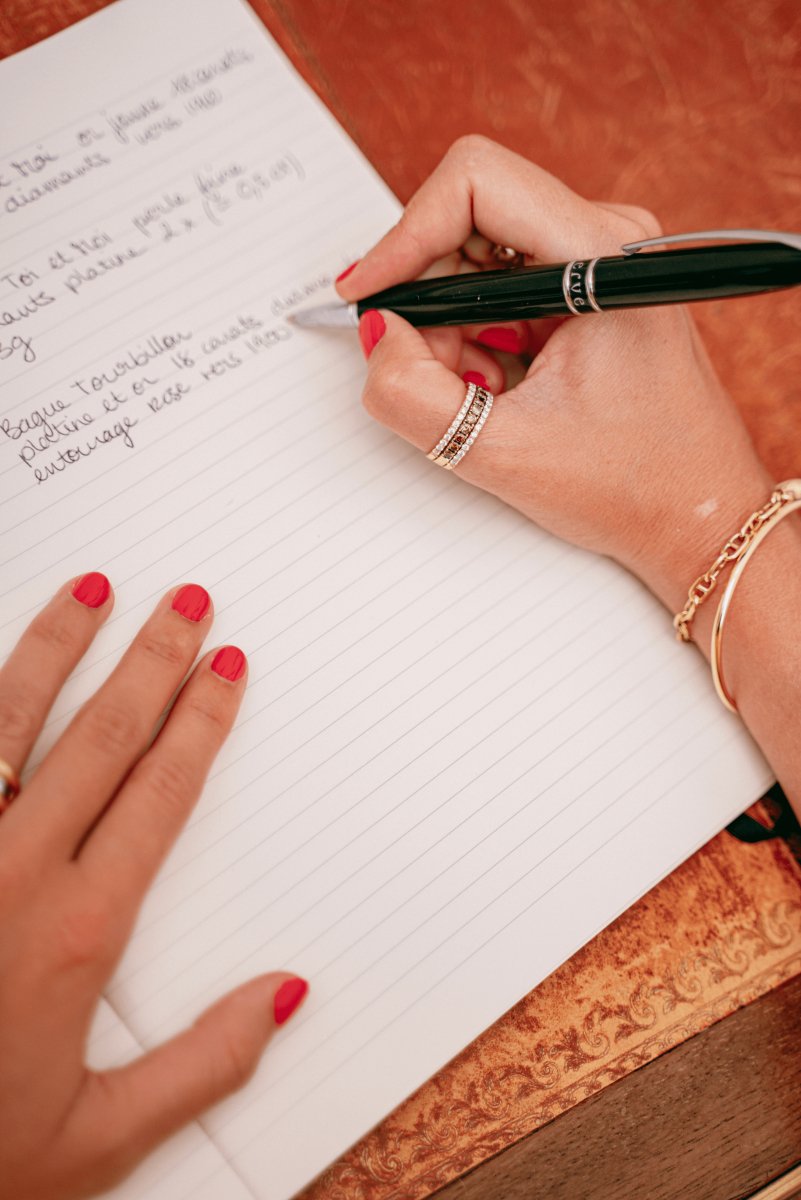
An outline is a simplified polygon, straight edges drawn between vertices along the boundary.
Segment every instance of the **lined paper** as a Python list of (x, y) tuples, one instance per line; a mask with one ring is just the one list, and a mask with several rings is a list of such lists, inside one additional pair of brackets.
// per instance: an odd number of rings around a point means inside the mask
[(674, 642), (669, 617), (637, 582), (613, 565), (551, 539), (513, 511), (446, 472), (366, 417), (358, 401), (365, 368), (352, 333), (297, 330), (284, 319), (295, 307), (330, 296), (331, 279), (397, 219), (400, 206), (239, 0), (120, 0), (105, 11), (0, 66), (0, 98), (16, 117), (0, 159), (0, 562), (0, 649), (5, 653), (49, 593), (74, 572), (104, 569), (118, 592), (115, 612), (63, 692), (31, 761), (34, 765), (112, 666), (158, 597), (172, 584), (195, 579), (214, 592), (216, 641), (241, 643), (252, 663), (241, 717), (188, 826), (156, 882), (107, 996), (115, 1017), (102, 1035), (149, 1047), (171, 1035), (229, 987), (265, 969), (290, 968), (310, 978), (311, 995), (298, 1016), (278, 1034), (251, 1084), (203, 1118), (209, 1150), (192, 1137), (151, 1171), (135, 1195), (162, 1196), (170, 1172), (193, 1171), (202, 1153), (221, 1156), (202, 1196), (235, 1197), (227, 1171), (255, 1198), (286, 1200), (566, 958), (763, 792), (772, 777), (738, 722), (717, 704), (700, 658)]

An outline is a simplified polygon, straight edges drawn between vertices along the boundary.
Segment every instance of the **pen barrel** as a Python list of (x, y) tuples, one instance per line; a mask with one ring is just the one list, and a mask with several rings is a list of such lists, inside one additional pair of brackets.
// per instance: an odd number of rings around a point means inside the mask
[[(751, 243), (721, 247), (682, 249), (598, 258), (594, 268), (594, 298), (601, 310), (690, 302), (777, 290), (801, 284), (801, 251), (779, 243)], [(580, 313), (593, 312), (587, 296), (587, 274), (592, 258), (576, 261), (570, 273), (564, 263), (518, 269), (480, 272), (403, 283), (374, 294), (357, 304), (359, 314), (370, 308), (387, 308), (419, 327), (476, 324), (560, 316), (572, 311), (564, 299), (566, 286)]]
[(567, 312), (562, 286), (563, 266), (551, 265), (513, 270), (499, 270), (419, 280), (419, 291), (414, 282), (397, 285), (372, 295), (358, 305), (359, 314), (368, 308), (386, 308), (402, 316), (413, 325), (421, 327), (496, 322), (513, 319), (536, 318), (559, 315)]

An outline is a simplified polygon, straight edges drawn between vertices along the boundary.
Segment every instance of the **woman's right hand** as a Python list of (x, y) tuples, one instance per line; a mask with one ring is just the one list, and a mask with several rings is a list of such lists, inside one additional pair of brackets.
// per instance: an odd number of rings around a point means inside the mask
[[(771, 486), (737, 410), (719, 382), (688, 311), (681, 306), (664, 306), (543, 322), (514, 322), (505, 334), (507, 345), (534, 354), (523, 380), (499, 396), (484, 430), (457, 471), (467, 480), (495, 494), (558, 536), (612, 557), (637, 574), (674, 611), (682, 605), (689, 584), (711, 563), (725, 538), (768, 496)], [(421, 274), (435, 261), (455, 252), (475, 234), (525, 253), (527, 262), (556, 262), (619, 253), (622, 244), (658, 235), (660, 226), (649, 212), (631, 206), (590, 202), (535, 165), (484, 138), (471, 136), (457, 142), (410, 202), (399, 222), (338, 284), (348, 302)], [(486, 347), (481, 328), (417, 330), (391, 312), (362, 318), (362, 339), (370, 359), (364, 402), (370, 413), (427, 453), (446, 429), (464, 398), (463, 369), (481, 369), (494, 392), (502, 387), (503, 373)], [(489, 341), (498, 342), (498, 326), (490, 326)]]
[[(688, 311), (678, 305), (574, 316), (554, 322), (514, 323), (506, 336), (507, 345), (534, 356), (521, 382), (499, 395), (484, 429), (457, 470), (465, 479), (493, 493), (557, 535), (614, 558), (640, 577), (673, 613), (684, 606), (689, 586), (709, 567), (728, 538), (768, 499), (774, 484), (763, 467), (734, 404), (720, 384)], [(528, 262), (557, 262), (618, 253), (623, 244), (659, 235), (659, 226), (649, 211), (620, 204), (590, 202), (535, 165), (480, 136), (459, 140), (410, 202), (397, 225), (338, 283), (340, 294), (350, 302), (419, 274), (469, 241), (475, 259), (474, 225), (486, 240), (523, 251)], [(797, 729), (801, 644), (794, 632), (801, 603), (801, 525), (788, 519), (768, 538), (745, 573), (727, 621), (726, 680), (743, 717), (801, 817), (801, 743)], [(483, 372), (492, 391), (503, 389), (503, 374), (479, 328), (418, 330), (391, 312), (364, 315), (359, 329), (369, 361), (364, 403), (372, 415), (426, 452), (436, 444), (463, 402), (465, 368)], [(693, 624), (693, 637), (707, 654), (715, 601), (701, 605)]]

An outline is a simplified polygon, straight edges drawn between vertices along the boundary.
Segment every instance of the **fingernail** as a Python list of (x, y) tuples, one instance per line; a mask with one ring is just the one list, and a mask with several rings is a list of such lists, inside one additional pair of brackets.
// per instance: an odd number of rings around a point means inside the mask
[(478, 386), (484, 389), (488, 390), (488, 381), (482, 373), (476, 371), (468, 370), (462, 376), (462, 380), (467, 384), (475, 383)]
[(305, 980), (299, 977), (294, 977), (285, 981), (278, 989), (274, 997), (274, 1017), (276, 1025), (282, 1025), (293, 1015), (308, 991), (309, 985)]
[(385, 320), (378, 310), (368, 310), (361, 317), (359, 323), (359, 334), (365, 358), (369, 358), (375, 346), (384, 334), (386, 330)]
[(350, 265), (337, 276), (334, 283), (338, 283), (345, 279), (355, 268), (358, 264), (360, 260), (356, 260), (355, 262)]
[(515, 353), (522, 351), (524, 347), (524, 340), (515, 329), (499, 326), (483, 330), (476, 337), (477, 342), (493, 349)]
[(172, 609), (191, 621), (198, 622), (208, 613), (211, 601), (208, 593), (201, 585), (189, 584), (181, 587), (176, 593), (172, 601)]
[(73, 586), (72, 591), (73, 597), (85, 606), (94, 609), (101, 607), (107, 599), (110, 593), (110, 582), (104, 574), (97, 572), (90, 572), (80, 577)]
[(235, 682), (241, 678), (245, 671), (246, 661), (244, 653), (235, 646), (223, 646), (212, 659), (211, 668), (217, 675), (231, 682)]

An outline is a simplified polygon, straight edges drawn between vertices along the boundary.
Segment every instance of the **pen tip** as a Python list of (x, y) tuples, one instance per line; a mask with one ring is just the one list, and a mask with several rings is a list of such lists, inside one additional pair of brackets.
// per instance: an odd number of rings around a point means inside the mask
[(355, 304), (348, 304), (341, 301), (337, 301), (295, 311), (287, 316), (286, 320), (299, 327), (306, 328), (314, 327), (329, 328), (354, 328), (358, 326), (358, 316)]

